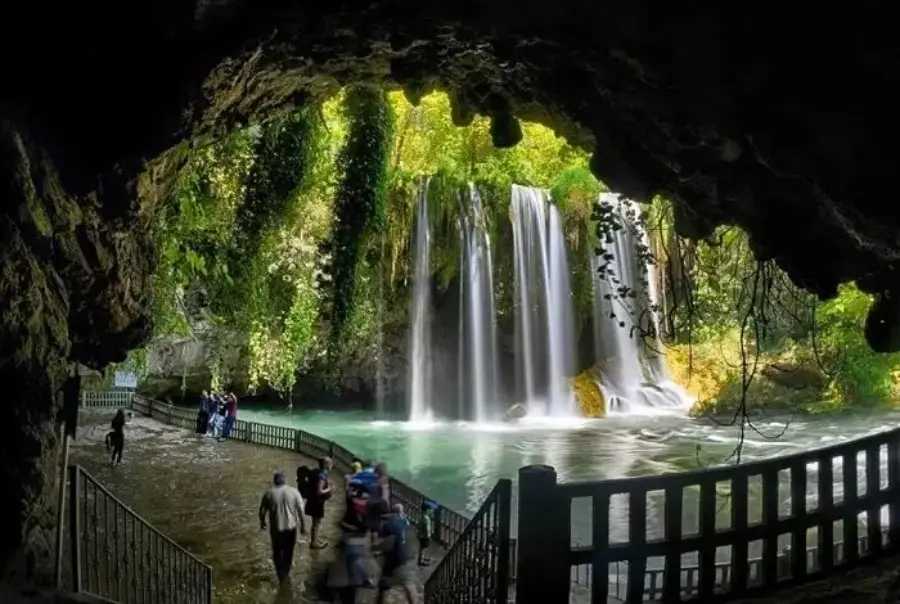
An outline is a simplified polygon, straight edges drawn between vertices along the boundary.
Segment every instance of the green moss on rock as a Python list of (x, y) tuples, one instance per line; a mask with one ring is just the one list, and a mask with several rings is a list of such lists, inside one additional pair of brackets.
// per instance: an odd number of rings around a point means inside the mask
[(591, 370), (587, 370), (572, 378), (572, 385), (579, 411), (583, 416), (593, 418), (603, 417), (605, 413), (605, 403), (598, 383)]

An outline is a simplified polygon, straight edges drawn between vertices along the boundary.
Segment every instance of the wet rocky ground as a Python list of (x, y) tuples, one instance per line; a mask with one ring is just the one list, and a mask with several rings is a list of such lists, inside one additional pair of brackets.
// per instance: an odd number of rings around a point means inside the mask
[[(113, 494), (165, 534), (212, 567), (216, 604), (268, 604), (276, 602), (321, 603), (316, 585), (320, 584), (336, 554), (334, 546), (339, 538), (338, 522), (343, 511), (343, 493), (337, 491), (323, 521), (323, 535), (332, 545), (322, 550), (310, 550), (308, 537), (303, 538), (296, 552), (291, 585), (278, 591), (271, 560), (268, 533), (260, 530), (257, 516), (260, 499), (277, 469), (292, 477), (298, 465), (311, 465), (313, 461), (296, 453), (233, 441), (219, 441), (135, 415), (127, 424), (124, 462), (118, 467), (109, 467), (104, 441), (112, 414), (94, 413), (82, 418), (70, 455), (70, 462), (81, 465)], [(375, 601), (372, 590), (360, 590), (359, 602)], [(392, 592), (390, 602), (404, 601), (399, 592)], [(421, 581), (428, 569), (422, 569)]]

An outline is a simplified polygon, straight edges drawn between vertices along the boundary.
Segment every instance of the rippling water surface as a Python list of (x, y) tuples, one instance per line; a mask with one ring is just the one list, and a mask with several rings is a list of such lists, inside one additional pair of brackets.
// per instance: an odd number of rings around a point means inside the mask
[[(450, 508), (469, 513), (474, 512), (499, 477), (515, 478), (521, 465), (546, 464), (555, 467), (561, 481), (590, 480), (678, 472), (727, 463), (741, 436), (738, 428), (677, 415), (613, 416), (597, 420), (527, 420), (517, 425), (499, 424), (480, 425), (463, 423), (429, 424), (375, 421), (373, 416), (365, 413), (314, 411), (289, 413), (280, 409), (241, 409), (241, 419), (299, 428), (332, 439), (360, 455), (388, 462), (393, 474)], [(818, 417), (768, 419), (754, 424), (758, 432), (747, 427), (742, 452), (743, 462), (814, 449), (900, 426), (900, 412), (875, 411)]]

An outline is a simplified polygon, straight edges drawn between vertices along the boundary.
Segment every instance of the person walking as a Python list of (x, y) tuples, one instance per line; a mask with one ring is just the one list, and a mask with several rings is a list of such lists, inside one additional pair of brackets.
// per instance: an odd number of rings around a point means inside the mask
[(119, 409), (111, 424), (111, 431), (107, 437), (107, 448), (109, 452), (111, 446), (110, 466), (116, 466), (121, 463), (124, 446), (124, 435), (125, 415), (123, 409)]
[(408, 533), (410, 524), (402, 504), (397, 503), (391, 509), (391, 513), (383, 523), (380, 533), (381, 540), (378, 547), (385, 554), (381, 577), (379, 581), (377, 604), (384, 604), (387, 592), (396, 587), (400, 587), (406, 596), (407, 604), (417, 604), (418, 596), (414, 573), (409, 564), (408, 543)]
[(325, 514), (325, 503), (332, 495), (332, 488), (327, 475), (333, 467), (333, 460), (329, 457), (325, 457), (319, 460), (319, 468), (315, 478), (315, 486), (311, 494), (306, 500), (305, 509), (306, 513), (312, 520), (310, 543), (310, 549), (322, 549), (328, 545), (327, 541), (320, 539), (320, 527)]
[(286, 484), (284, 472), (278, 471), (274, 474), (273, 486), (269, 487), (262, 497), (259, 510), (260, 530), (266, 530), (268, 520), (273, 554), (273, 560), (279, 584), (283, 584), (288, 580), (293, 562), (294, 548), (296, 547), (298, 526), (301, 535), (306, 535), (306, 522), (303, 512), (303, 500), (298, 490)]

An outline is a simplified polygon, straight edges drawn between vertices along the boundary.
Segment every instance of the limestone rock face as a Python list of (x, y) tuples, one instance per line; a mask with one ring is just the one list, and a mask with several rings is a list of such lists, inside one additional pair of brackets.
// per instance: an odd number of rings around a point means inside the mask
[(144, 311), (149, 273), (148, 238), (138, 230), (138, 222), (102, 220), (96, 195), (79, 199), (69, 194), (61, 184), (57, 167), (41, 144), (37, 143), (22, 125), (0, 116), (0, 199), (4, 200), (0, 214), (0, 387), (3, 393), (7, 430), (0, 442), (0, 479), (4, 516), (0, 521), (0, 580), (47, 583), (51, 567), (59, 457), (58, 394), (73, 357), (95, 367), (123, 359), (127, 350), (144, 339), (148, 326)]
[(0, 19), (0, 53), (4, 76), (0, 94), (0, 374), (9, 427), (0, 447), (0, 503), (7, 512), (0, 520), (0, 576), (25, 577), (45, 561), (56, 445), (54, 397), (71, 361), (97, 366), (119, 359), (148, 336), (149, 276), (153, 256), (148, 227), (154, 209), (171, 191), (190, 145), (207, 143), (223, 133), (350, 82), (363, 80), (407, 87), (411, 99), (436, 86), (452, 91), (454, 120), (464, 124), (476, 111), (495, 117), (497, 140), (504, 145), (515, 140), (515, 119), (539, 120), (593, 150), (592, 169), (615, 190), (643, 201), (659, 190), (675, 198), (677, 228), (682, 234), (704, 238), (720, 223), (735, 223), (749, 231), (758, 257), (776, 260), (796, 282), (827, 298), (839, 283), (853, 279), (879, 299), (865, 332), (878, 351), (900, 349), (900, 210), (891, 202), (900, 156), (892, 131), (900, 94), (892, 15), (879, 6), (817, 5), (814, 11), (782, 11), (775, 19), (764, 4), (742, 6), (740, 12), (716, 2), (658, 4), (643, 0), (524, 2), (505, 0), (426, 2), (406, 0), (308, 2), (216, 0), (49, 4), (39, 1), (19, 4), (14, 18)]

